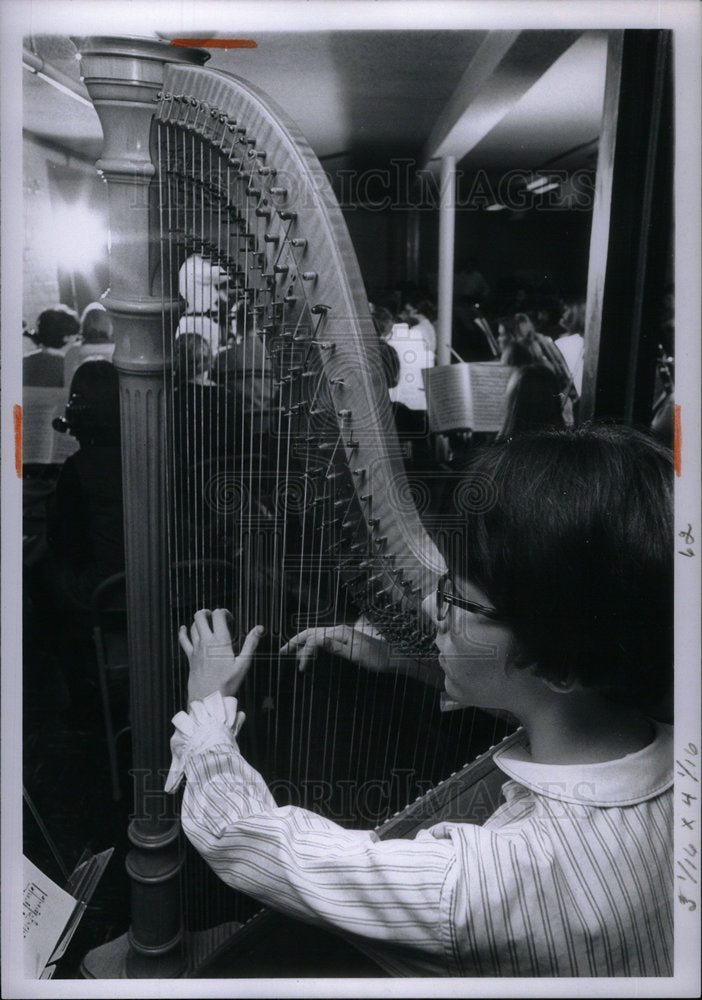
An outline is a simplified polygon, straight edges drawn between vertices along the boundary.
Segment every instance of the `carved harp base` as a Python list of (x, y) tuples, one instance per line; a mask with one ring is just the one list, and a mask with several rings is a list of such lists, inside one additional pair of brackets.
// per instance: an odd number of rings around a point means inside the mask
[(83, 979), (158, 979), (189, 978), (195, 976), (206, 963), (209, 957), (220, 950), (223, 944), (229, 940), (240, 925), (234, 922), (198, 932), (184, 934), (184, 946), (161, 955), (139, 955), (131, 945), (127, 933), (88, 952), (81, 963), (80, 970)]

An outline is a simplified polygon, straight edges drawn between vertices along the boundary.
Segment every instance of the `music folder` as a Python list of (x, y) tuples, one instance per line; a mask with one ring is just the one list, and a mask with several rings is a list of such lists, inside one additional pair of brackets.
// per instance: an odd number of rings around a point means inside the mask
[(497, 362), (464, 362), (422, 369), (427, 401), (427, 410), (430, 429), (438, 433), (462, 430), (471, 430), (477, 432), (499, 432), (503, 426), (506, 410), (506, 392), (508, 383), (515, 369)]
[(64, 889), (47, 876), (25, 856), (23, 860), (24, 869), (23, 918), (24, 968), (25, 978), (46, 979), (52, 978), (57, 962), (63, 955), (83, 915), (114, 849), (110, 848), (96, 855), (85, 851)]

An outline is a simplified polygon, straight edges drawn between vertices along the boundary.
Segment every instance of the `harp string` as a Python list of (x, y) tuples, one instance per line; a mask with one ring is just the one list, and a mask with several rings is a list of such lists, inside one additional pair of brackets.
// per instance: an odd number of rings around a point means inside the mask
[[(183, 517), (169, 534), (171, 564), (195, 563), (194, 580), (173, 573), (174, 606), (181, 607), (195, 595), (197, 606), (208, 606), (211, 593), (231, 598), (238, 638), (259, 621), (270, 629), (264, 659), (246, 681), (244, 699), (252, 708), (244, 737), (268, 776), (284, 776), (302, 795), (310, 777), (332, 783), (385, 777), (407, 757), (403, 727), (434, 708), (430, 693), (419, 693), (399, 674), (390, 679), (325, 662), (302, 675), (276, 655), (277, 643), (305, 626), (353, 620), (360, 611), (330, 560), (330, 552), (340, 548), (340, 524), (353, 518), (358, 502), (351, 475), (340, 475), (355, 428), (352, 415), (330, 433), (322, 418), (333, 395), (322, 359), (327, 312), (302, 274), (302, 252), (291, 237), (293, 221), (272, 213), (264, 228), (256, 212), (273, 203), (271, 174), (257, 174), (257, 159), (233, 144), (227, 153), (223, 136), (217, 147), (206, 133), (207, 112), (183, 103), (176, 120), (165, 125), (161, 152), (167, 162), (164, 215), (169, 233), (167, 270), (172, 277), (191, 253), (200, 253), (211, 266), (222, 268), (224, 294), (236, 320), (235, 339), (226, 345), (226, 369), (218, 368), (215, 386), (189, 389), (196, 362), (185, 355), (177, 412), (170, 398), (171, 422), (185, 448), (185, 469), (198, 465), (197, 483), (172, 474), (172, 506)], [(440, 765), (441, 742), (418, 741), (411, 765), (415, 773), (435, 772)], [(194, 451), (201, 436), (191, 430), (201, 411), (207, 417), (207, 449), (198, 462)], [(356, 548), (354, 559), (371, 564), (378, 552), (371, 537)], [(195, 274), (185, 269), (185, 298), (196, 296)], [(460, 733), (465, 719), (456, 717), (448, 727)], [(275, 239), (255, 243), (264, 229)], [(210, 309), (219, 304), (210, 286)], [(371, 521), (371, 499), (363, 513)], [(205, 572), (205, 559), (218, 558)], [(208, 393), (216, 405), (204, 406)]]

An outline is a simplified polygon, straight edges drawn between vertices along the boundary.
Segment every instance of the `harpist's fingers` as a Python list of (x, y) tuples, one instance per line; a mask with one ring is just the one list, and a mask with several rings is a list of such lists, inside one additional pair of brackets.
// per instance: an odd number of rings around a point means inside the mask
[(191, 629), (191, 639), (194, 643), (198, 640), (206, 640), (212, 633), (210, 624), (211, 618), (211, 612), (207, 609), (201, 609), (195, 613), (194, 618), (193, 625)]
[(181, 647), (188, 657), (192, 656), (193, 646), (189, 638), (187, 626), (180, 626), (178, 633), (178, 640)]
[(307, 629), (297, 634), (287, 641), (280, 649), (280, 654), (283, 655), (296, 653), (299, 647), (305, 644), (309, 635), (313, 630)]
[(237, 665), (240, 665), (248, 669), (249, 663), (258, 645), (259, 641), (265, 630), (263, 626), (257, 625), (248, 633), (245, 639), (240, 652), (237, 658)]
[(331, 629), (320, 628), (307, 630), (307, 637), (303, 646), (297, 648), (298, 668), (302, 673), (318, 649), (324, 649), (329, 652), (341, 656), (347, 656), (345, 649), (349, 642), (345, 626), (338, 626)]
[(305, 647), (313, 648), (325, 648), (333, 652), (338, 644), (345, 646), (350, 642), (346, 626), (334, 626), (330, 628), (320, 627), (306, 629), (292, 637), (288, 642), (281, 647), (280, 651), (282, 655), (293, 653), (299, 655)]
[(304, 672), (309, 662), (314, 658), (315, 652), (318, 647), (319, 643), (312, 638), (305, 643), (306, 644), (297, 650), (298, 671)]
[(212, 613), (212, 629), (215, 637), (218, 641), (226, 644), (231, 642), (231, 635), (228, 624), (229, 614), (225, 609), (215, 609)]

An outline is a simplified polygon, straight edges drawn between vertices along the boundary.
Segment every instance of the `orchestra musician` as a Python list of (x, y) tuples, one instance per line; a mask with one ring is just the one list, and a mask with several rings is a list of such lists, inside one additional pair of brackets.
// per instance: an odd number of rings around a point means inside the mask
[[(672, 463), (668, 449), (643, 432), (619, 426), (540, 431), (487, 447), (473, 459), (471, 470), (493, 480), (496, 500), (492, 508), (464, 516), (463, 544), (445, 555), (449, 571), (424, 606), (434, 623), (447, 707), (470, 705), (513, 714), (524, 727), (528, 742), (523, 749), (498, 750), (494, 759), (505, 775), (503, 802), (483, 825), (444, 820), (410, 839), (380, 840), (373, 831), (348, 830), (317, 814), (294, 806), (278, 807), (262, 778), (239, 753), (236, 737), (245, 719), (235, 696), (255, 657), (261, 629), (254, 627), (235, 656), (224, 609), (200, 610), (178, 636), (189, 662), (188, 711), (176, 714), (167, 791), (174, 792), (186, 777), (181, 819), (186, 835), (224, 882), (281, 911), (349, 937), (393, 975), (451, 976), (667, 976), (672, 974), (673, 733), (662, 708), (672, 680)], [(371, 670), (398, 670), (398, 658), (382, 641), (342, 625), (299, 633), (281, 651), (295, 654), (302, 670), (321, 645)]]

